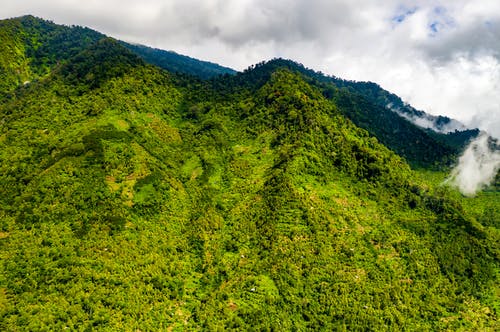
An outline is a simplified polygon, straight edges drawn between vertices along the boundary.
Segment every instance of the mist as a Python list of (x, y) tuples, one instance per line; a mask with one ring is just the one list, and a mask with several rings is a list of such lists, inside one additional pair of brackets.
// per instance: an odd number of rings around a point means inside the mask
[(490, 145), (490, 139), (488, 135), (483, 132), (474, 140), (469, 144), (458, 160), (458, 165), (452, 171), (449, 178), (444, 182), (456, 187), (466, 196), (473, 196), (479, 191), (491, 184), (500, 168), (500, 152), (496, 146), (493, 149)]
[(456, 120), (452, 119), (447, 123), (443, 125), (437, 125), (438, 117), (427, 114), (420, 116), (410, 115), (400, 111), (396, 110), (398, 114), (419, 127), (427, 129), (431, 129), (436, 132), (446, 134), (451, 132), (467, 130), (467, 127), (460, 122)]

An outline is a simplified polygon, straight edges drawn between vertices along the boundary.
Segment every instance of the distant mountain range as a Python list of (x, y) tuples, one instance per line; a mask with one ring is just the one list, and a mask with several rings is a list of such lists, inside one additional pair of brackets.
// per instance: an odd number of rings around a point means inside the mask
[[(459, 331), (496, 331), (498, 326), (500, 192), (497, 185), (469, 198), (442, 184), (451, 166), (478, 130), (442, 132), (456, 124), (450, 119), (430, 116), (416, 110), (374, 83), (348, 81), (318, 73), (290, 60), (276, 59), (255, 65), (242, 72), (172, 53), (118, 41), (87, 28), (62, 26), (30, 16), (0, 21), (0, 310), (0, 331), (78, 330), (192, 330)], [(414, 125), (426, 119), (431, 125)]]
[(132, 44), (121, 42), (124, 46), (149, 63), (172, 72), (183, 73), (196, 76), (202, 79), (208, 79), (218, 75), (229, 74), (236, 74), (235, 70), (215, 64), (210, 62), (202, 61), (170, 51), (166, 51), (145, 46)]

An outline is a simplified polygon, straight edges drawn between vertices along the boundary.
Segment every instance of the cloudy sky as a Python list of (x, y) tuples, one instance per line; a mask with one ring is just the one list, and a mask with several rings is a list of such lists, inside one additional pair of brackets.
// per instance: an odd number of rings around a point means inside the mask
[(374, 81), (386, 89), (397, 94), (415, 107), (433, 114), (447, 115), (471, 126), (479, 126), (500, 138), (500, 0), (444, 0), (440, 1), (366, 0), (124, 0), (1, 0), (0, 19), (29, 14), (52, 20), (56, 23), (88, 26), (116, 38), (174, 51), (241, 70), (252, 64), (275, 57), (291, 58), (311, 68), (346, 79)]

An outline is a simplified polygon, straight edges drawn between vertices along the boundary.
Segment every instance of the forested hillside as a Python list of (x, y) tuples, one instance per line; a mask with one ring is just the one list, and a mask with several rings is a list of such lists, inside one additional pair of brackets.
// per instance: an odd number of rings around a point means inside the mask
[[(432, 167), (436, 169), (453, 164), (457, 156), (471, 140), (479, 134), (479, 130), (475, 129), (443, 133), (420, 127), (409, 121), (398, 113), (387, 107), (390, 103), (392, 108), (400, 109), (402, 114), (408, 114), (414, 117), (429, 116), (422, 111), (418, 111), (407, 105), (398, 97), (384, 90), (375, 83), (350, 81), (335, 77), (330, 77), (306, 68), (300, 64), (289, 60), (276, 59), (255, 65), (241, 75), (237, 75), (231, 78), (219, 78), (216, 82), (217, 89), (234, 89), (234, 86), (258, 87), (269, 79), (270, 74), (277, 68), (286, 68), (303, 75), (307, 82), (321, 90), (324, 97), (334, 100), (343, 114), (358, 126), (366, 130), (382, 143), (404, 158), (415, 168), (425, 168)], [(443, 126), (451, 120), (444, 117), (436, 117), (437, 121)]]
[[(341, 110), (346, 117), (378, 139), (382, 143), (404, 158), (414, 167), (429, 167), (440, 168), (445, 165), (450, 166), (469, 141), (478, 135), (478, 130), (469, 130), (457, 131), (445, 134), (418, 127), (406, 119), (401, 114), (416, 118), (430, 116), (403, 103), (400, 98), (384, 90), (374, 83), (348, 81), (335, 77), (329, 77), (289, 60), (277, 59), (254, 66), (252, 70), (232, 78), (220, 76), (224, 74), (235, 75), (234, 70), (211, 63), (170, 52), (124, 42), (119, 42), (148, 63), (155, 65), (174, 73), (187, 74), (203, 79), (213, 78), (216, 91), (243, 87), (256, 89), (268, 79), (273, 70), (285, 67), (302, 74), (309, 83), (321, 89), (326, 98), (336, 98), (336, 102), (342, 104)], [(8, 97), (10, 92), (22, 85), (45, 76), (58, 65), (64, 64), (68, 59), (83, 51), (87, 47), (105, 37), (103, 34), (87, 28), (76, 26), (62, 26), (30, 16), (0, 21), (0, 40), (7, 46), (1, 50), (0, 65), (0, 99)], [(441, 128), (452, 120), (444, 117), (435, 117), (436, 127)], [(391, 111), (398, 108), (399, 112)], [(386, 126), (387, 122), (393, 125)]]
[[(435, 159), (427, 160), (427, 152), (399, 142), (410, 153), (401, 153), (378, 136), (376, 114), (365, 130), (358, 122), (380, 109), (371, 107), (369, 99), (275, 61), (255, 66), (242, 73), (206, 80), (157, 68), (112, 39), (103, 37), (62, 60), (30, 84), (19, 82), (21, 70), (2, 89), (6, 93), (0, 108), (0, 330), (244, 330), (433, 331), (437, 330), (498, 331), (499, 200), (497, 187), (468, 199), (442, 184), (444, 171), (413, 170), (404, 158), (427, 165), (457, 156), (434, 139)], [(11, 54), (2, 68), (14, 64), (31, 75), (30, 60), (23, 53)], [(417, 131), (409, 122), (400, 130)]]
[[(21, 17), (0, 21), (0, 41), (2, 45), (0, 49), (0, 99), (19, 86), (44, 77), (58, 65), (62, 64), (88, 47), (107, 36), (85, 27), (60, 25), (28, 15)], [(171, 52), (154, 49), (144, 46), (121, 42), (124, 46), (149, 63), (159, 66), (170, 71), (193, 75), (202, 78), (209, 78), (221, 74), (230, 74), (235, 72), (231, 69), (227, 68), (212, 63), (201, 61)]]

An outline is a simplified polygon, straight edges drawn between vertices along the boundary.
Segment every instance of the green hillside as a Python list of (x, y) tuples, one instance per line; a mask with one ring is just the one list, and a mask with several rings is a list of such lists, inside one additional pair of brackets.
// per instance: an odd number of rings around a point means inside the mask
[[(366, 130), (383, 144), (404, 158), (413, 168), (430, 168), (439, 169), (451, 165), (469, 142), (480, 133), (478, 129), (459, 131), (445, 134), (422, 128), (417, 126), (395, 112), (386, 107), (389, 103), (413, 116), (421, 116), (426, 113), (417, 111), (410, 106), (404, 104), (400, 98), (384, 90), (375, 83), (350, 81), (334, 77), (327, 76), (320, 72), (316, 72), (290, 60), (274, 59), (268, 62), (263, 62), (251, 67), (251, 69), (233, 77), (229, 80), (225, 77), (216, 79), (216, 89), (233, 89), (237, 86), (244, 86), (248, 88), (258, 88), (268, 80), (271, 73), (278, 68), (285, 68), (303, 75), (307, 82), (321, 90), (324, 97), (331, 99), (338, 105), (341, 112), (358, 126)], [(451, 120), (441, 116), (443, 124)]]
[[(338, 96), (344, 96), (357, 105), (365, 102), (359, 96), (329, 85), (332, 96), (325, 96), (325, 87), (311, 81), (311, 77), (284, 66), (251, 68), (244, 73), (206, 81), (169, 72), (149, 64), (116, 41), (105, 38), (87, 46), (35, 82), (17, 88), (0, 106), (0, 331), (33, 330), (222, 330), (433, 331), (437, 330), (492, 331), (498, 330), (499, 191), (486, 192), (475, 198), (465, 198), (440, 184), (443, 173), (412, 170), (405, 160), (346, 117), (347, 107)], [(19, 54), (20, 67), (26, 58)]]
[(0, 21), (0, 42), (5, 46), (0, 49), (0, 93), (10, 92), (21, 85), (40, 78), (48, 74), (59, 62), (67, 60), (104, 37), (104, 35), (90, 29), (81, 27), (68, 27), (59, 25), (30, 16), (24, 16), (19, 18)]
[[(85, 27), (60, 25), (28, 15), (21, 17), (0, 21), (0, 42), (3, 46), (0, 50), (0, 100), (19, 86), (44, 77), (48, 74), (58, 65), (63, 64), (67, 61), (106, 36), (98, 32)], [(233, 70), (213, 63), (202, 61), (171, 52), (159, 50), (140, 45), (134, 45), (124, 42), (120, 42), (126, 47), (147, 62), (171, 71), (191, 75), (205, 79), (221, 74), (233, 74)]]
[[(433, 167), (438, 168), (451, 165), (472, 137), (478, 136), (478, 130), (468, 130), (445, 134), (438, 133), (418, 127), (385, 106), (390, 104), (412, 116), (422, 116), (424, 113), (404, 104), (400, 98), (384, 90), (374, 83), (348, 81), (318, 73), (290, 60), (277, 59), (256, 65), (250, 70), (231, 78), (221, 76), (225, 74), (235, 74), (234, 70), (211, 63), (170, 52), (139, 45), (135, 45), (120, 41), (120, 43), (146, 62), (174, 73), (187, 74), (203, 79), (213, 78), (213, 85), (216, 92), (244, 88), (255, 90), (267, 81), (271, 73), (278, 68), (287, 68), (303, 75), (308, 82), (322, 90), (323, 95), (328, 98), (336, 98), (336, 103), (342, 105), (341, 112), (358, 126), (365, 129), (382, 143), (401, 156), (414, 167)], [(93, 30), (77, 26), (63, 26), (31, 16), (25, 16), (0, 22), (0, 41), (7, 46), (0, 51), (0, 99), (8, 98), (11, 92), (20, 86), (45, 76), (58, 65), (64, 64), (69, 59), (106, 36)], [(438, 121), (442, 124), (448, 123), (450, 119), (442, 117)], [(387, 122), (393, 125), (386, 126)]]

